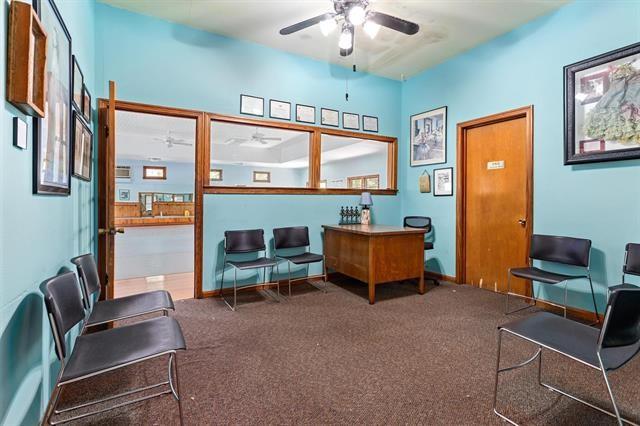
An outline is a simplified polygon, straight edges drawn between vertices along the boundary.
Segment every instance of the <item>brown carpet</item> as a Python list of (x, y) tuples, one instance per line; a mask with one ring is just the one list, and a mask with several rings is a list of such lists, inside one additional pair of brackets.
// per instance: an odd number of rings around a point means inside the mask
[[(294, 298), (279, 304), (255, 294), (242, 294), (238, 312), (230, 312), (219, 299), (176, 301), (176, 316), (184, 331), (189, 350), (178, 355), (185, 425), (226, 424), (429, 424), (453, 425), (503, 424), (491, 411), (496, 357), (496, 326), (530, 314), (532, 310), (504, 317), (504, 296), (468, 286), (448, 284), (430, 288), (422, 297), (411, 283), (385, 285), (378, 288), (378, 302), (371, 307), (366, 300), (366, 285), (343, 279), (325, 295), (306, 283), (295, 289)], [(520, 423), (573, 425), (614, 424), (612, 419), (537, 385), (535, 364), (502, 375), (499, 407)], [(609, 408), (605, 386), (598, 372), (545, 351), (542, 379)], [(75, 387), (63, 395), (63, 406), (98, 394), (104, 397), (124, 384), (131, 386), (154, 383), (167, 373), (164, 361), (118, 371)], [(83, 424), (179, 424), (177, 405), (170, 396), (160, 398), (89, 418)], [(640, 358), (612, 374), (612, 383), (623, 413), (640, 421), (640, 362)], [(503, 366), (521, 361), (535, 353), (531, 345), (508, 337), (503, 340)]]

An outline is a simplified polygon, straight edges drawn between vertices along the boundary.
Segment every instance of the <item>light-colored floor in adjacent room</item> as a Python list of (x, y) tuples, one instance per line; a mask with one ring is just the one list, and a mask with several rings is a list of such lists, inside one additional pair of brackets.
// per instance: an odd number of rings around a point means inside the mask
[(194, 272), (184, 273), (152, 276), (139, 278), (135, 278), (115, 281), (114, 296), (116, 298), (156, 290), (168, 290), (174, 300), (179, 300), (193, 298), (194, 290)]

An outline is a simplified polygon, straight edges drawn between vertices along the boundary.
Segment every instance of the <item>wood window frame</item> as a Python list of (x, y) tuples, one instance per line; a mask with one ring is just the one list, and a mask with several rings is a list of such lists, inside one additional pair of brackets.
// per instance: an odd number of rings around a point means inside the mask
[(207, 180), (202, 191), (206, 194), (282, 194), (303, 195), (307, 194), (324, 195), (337, 195), (360, 194), (363, 190), (359, 189), (337, 188), (320, 188), (321, 150), (321, 143), (322, 135), (340, 136), (386, 143), (388, 147), (387, 160), (387, 189), (377, 189), (368, 191), (375, 195), (397, 195), (397, 179), (398, 143), (397, 138), (393, 137), (367, 133), (287, 122), (242, 117), (210, 113), (205, 113), (205, 119), (204, 154), (202, 158), (204, 170), (211, 170), (211, 122), (216, 122), (265, 127), (304, 132), (309, 133), (309, 187), (241, 187), (235, 186), (213, 185)]
[[(145, 165), (144, 167), (143, 165), (143, 179), (148, 180), (166, 180), (167, 178), (167, 167), (165, 166), (154, 166), (150, 165), (150, 166)], [(147, 170), (162, 170), (162, 175), (161, 177), (147, 176)]]
[[(209, 170), (209, 179), (210, 183), (212, 181), (219, 182), (223, 181), (223, 169), (217, 168), (212, 168), (210, 169)], [(220, 178), (218, 179), (212, 179), (211, 176), (211, 172), (219, 172)]]

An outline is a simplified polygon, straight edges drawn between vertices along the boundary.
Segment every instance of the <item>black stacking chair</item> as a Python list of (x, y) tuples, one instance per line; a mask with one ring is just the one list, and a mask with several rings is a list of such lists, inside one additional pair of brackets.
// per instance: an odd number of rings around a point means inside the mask
[(625, 257), (622, 276), (622, 283), (608, 288), (609, 294), (616, 290), (626, 288), (632, 288), (630, 289), (638, 288), (638, 285), (626, 283), (626, 274), (640, 276), (640, 244), (636, 243), (627, 243), (625, 250)]
[[(635, 357), (640, 349), (640, 289), (625, 289), (613, 291), (608, 304), (602, 330), (545, 312), (540, 312), (526, 318), (509, 323), (498, 328), (498, 349), (494, 393), (494, 412), (503, 419), (515, 425), (516, 423), (497, 410), (498, 381), (500, 373), (520, 368), (538, 359), (538, 382), (542, 386), (615, 418), (620, 426), (625, 422), (635, 425), (632, 421), (623, 418), (617, 406), (607, 372), (618, 369)], [(542, 381), (542, 349), (549, 350), (601, 372), (614, 410), (613, 413), (561, 390)], [(538, 346), (536, 353), (529, 359), (517, 365), (500, 368), (501, 341), (504, 332)]]
[[(591, 240), (560, 236), (540, 235), (532, 235), (530, 246), (529, 267), (510, 268), (508, 274), (505, 314), (510, 314), (532, 306), (528, 306), (511, 311), (509, 309), (509, 296), (515, 296), (530, 300), (537, 301), (532, 287), (532, 297), (522, 295), (511, 292), (511, 276), (522, 278), (526, 280), (536, 281), (546, 285), (555, 285), (564, 283), (564, 301), (563, 305), (544, 300), (548, 304), (563, 309), (565, 319), (566, 318), (567, 308), (567, 285), (569, 281), (579, 279), (588, 279), (591, 291), (596, 322), (600, 322), (590, 272), (590, 258)], [(547, 271), (531, 266), (533, 260), (537, 260), (585, 268), (586, 275), (568, 275)]]
[[(45, 417), (45, 422), (53, 425), (79, 419), (152, 398), (171, 393), (178, 403), (180, 418), (182, 423), (182, 411), (179, 394), (178, 370), (176, 352), (186, 348), (181, 328), (174, 318), (166, 317), (158, 317), (126, 326), (78, 336), (69, 355), (65, 334), (85, 319), (85, 313), (77, 280), (74, 272), (69, 271), (47, 280), (41, 286), (54, 340), (56, 353), (61, 365), (53, 395)], [(79, 381), (124, 367), (164, 356), (168, 356), (168, 380), (159, 383), (127, 391), (116, 395), (58, 410), (57, 405), (59, 396), (63, 387), (68, 384)], [(145, 393), (131, 400), (87, 412), (88, 407), (128, 396), (134, 396), (144, 391)], [(84, 409), (80, 414), (69, 416), (78, 409)], [(165, 388), (149, 394), (149, 391), (160, 387)], [(52, 421), (52, 417), (65, 417)]]
[[(324, 286), (318, 289), (327, 292), (327, 277), (324, 256), (322, 255), (309, 252), (310, 246), (308, 227), (304, 226), (275, 228), (273, 231), (274, 238), (275, 256), (278, 261), (278, 259), (286, 261), (288, 266), (288, 277), (289, 297), (291, 297), (291, 283), (297, 281), (309, 279), (309, 265), (313, 263), (322, 262)], [(291, 277), (291, 264), (298, 265), (306, 265), (306, 277), (292, 280)], [(301, 249), (305, 249), (304, 253), (289, 255), (278, 254), (278, 250), (282, 251), (289, 249)], [(276, 268), (279, 277), (279, 261)], [(313, 285), (315, 286), (314, 282), (308, 281)]]
[(161, 290), (153, 291), (105, 301), (96, 301), (101, 291), (100, 281), (96, 264), (94, 258), (90, 253), (70, 259), (72, 263), (76, 265), (77, 271), (80, 278), (84, 305), (88, 316), (85, 322), (85, 328), (120, 320), (157, 312), (162, 312), (166, 316), (169, 310), (175, 310), (171, 296), (167, 291)]
[[(427, 234), (431, 233), (432, 229), (431, 217), (419, 216), (407, 216), (404, 218), (403, 225), (405, 227), (423, 229), (425, 229)], [(424, 244), (424, 251), (431, 250), (435, 247), (434, 246), (433, 242), (425, 241)], [(436, 284), (434, 285), (439, 285), (439, 280), (432, 278), (424, 278), (432, 281)]]
[[(274, 259), (266, 257), (266, 247), (264, 241), (264, 233), (263, 229), (256, 229), (252, 230), (245, 230), (225, 231), (224, 250), (223, 268), (221, 280), (220, 294), (223, 300), (232, 311), (236, 311), (237, 293), (237, 271), (242, 270), (263, 269), (263, 283), (259, 284), (243, 286), (242, 288), (257, 287), (263, 287), (268, 292), (266, 286), (273, 283), (267, 282), (266, 270), (270, 267), (270, 279), (273, 274), (273, 268), (278, 262)], [(227, 265), (231, 266), (234, 271), (234, 287), (233, 306), (224, 297), (224, 275)], [(235, 261), (226, 260), (228, 255), (259, 253), (264, 251), (264, 256), (249, 260)], [(277, 286), (278, 295), (275, 299), (279, 302), (279, 282), (276, 282)]]

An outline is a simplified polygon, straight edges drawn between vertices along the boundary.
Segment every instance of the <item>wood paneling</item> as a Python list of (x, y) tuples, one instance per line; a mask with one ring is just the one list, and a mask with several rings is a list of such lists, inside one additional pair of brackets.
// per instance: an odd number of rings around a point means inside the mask
[(195, 216), (158, 216), (152, 217), (148, 216), (146, 217), (135, 217), (115, 218), (115, 227), (129, 227), (152, 226), (164, 226), (187, 225), (193, 225), (195, 222)]
[(193, 216), (194, 214), (195, 203), (183, 202), (155, 202), (154, 200), (152, 208), (152, 216), (185, 216), (185, 211), (189, 211), (189, 216)]
[(115, 219), (122, 218), (133, 218), (141, 216), (140, 207), (140, 203), (136, 202), (116, 202), (114, 208)]

